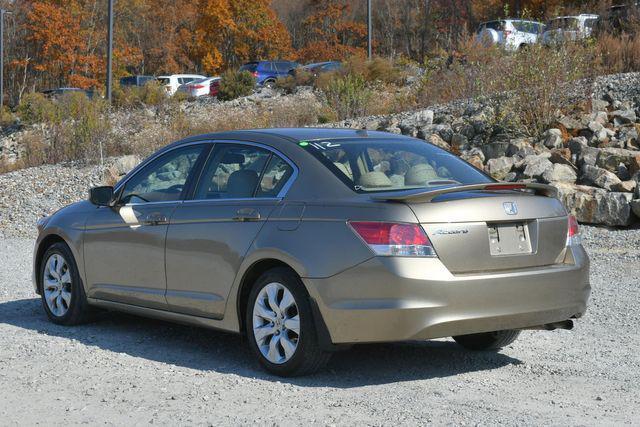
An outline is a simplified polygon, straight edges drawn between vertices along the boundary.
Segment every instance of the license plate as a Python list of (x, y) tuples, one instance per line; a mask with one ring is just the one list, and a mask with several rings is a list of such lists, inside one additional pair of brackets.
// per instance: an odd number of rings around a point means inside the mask
[(487, 224), (488, 228), (488, 235), (490, 246), (490, 252), (492, 256), (498, 256), (524, 254), (531, 254), (532, 250), (528, 227), (526, 223), (499, 223), (497, 224)]

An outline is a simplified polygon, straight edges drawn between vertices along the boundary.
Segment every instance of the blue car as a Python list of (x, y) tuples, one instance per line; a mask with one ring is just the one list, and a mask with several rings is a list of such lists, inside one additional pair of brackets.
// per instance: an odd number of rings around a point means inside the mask
[(258, 86), (273, 87), (277, 79), (283, 77), (287, 77), (291, 71), (300, 66), (297, 62), (278, 60), (276, 61), (259, 61), (247, 63), (240, 67), (240, 71), (249, 71), (256, 79)]

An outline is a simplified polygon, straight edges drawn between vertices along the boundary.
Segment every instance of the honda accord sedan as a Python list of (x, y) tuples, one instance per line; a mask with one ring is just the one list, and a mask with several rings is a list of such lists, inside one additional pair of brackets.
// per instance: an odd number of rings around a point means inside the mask
[(75, 203), (38, 222), (39, 235), (34, 252), (34, 284), (48, 318), (57, 324), (74, 325), (87, 321), (96, 310), (107, 309), (244, 334), (251, 349), (262, 366), (276, 375), (303, 375), (319, 369), (335, 350), (359, 343), (391, 342), (449, 337), (470, 350), (497, 350), (512, 343), (523, 329), (571, 329), (574, 320), (584, 315), (590, 292), (588, 257), (583, 249), (576, 220), (567, 213), (552, 187), (534, 183), (500, 183), (448, 152), (421, 140), (381, 132), (312, 128), (233, 131), (191, 137), (165, 147), (142, 162), (113, 187), (92, 187), (88, 200)]

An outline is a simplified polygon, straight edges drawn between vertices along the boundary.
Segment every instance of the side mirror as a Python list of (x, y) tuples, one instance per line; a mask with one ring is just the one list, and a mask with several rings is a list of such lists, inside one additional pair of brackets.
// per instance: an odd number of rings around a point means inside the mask
[(110, 206), (114, 196), (114, 190), (112, 186), (97, 186), (99, 187), (94, 187), (89, 190), (89, 199), (92, 204), (99, 206)]

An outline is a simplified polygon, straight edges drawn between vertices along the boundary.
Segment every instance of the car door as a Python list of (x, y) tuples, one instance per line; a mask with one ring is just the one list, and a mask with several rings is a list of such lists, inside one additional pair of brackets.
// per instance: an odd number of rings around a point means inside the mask
[(222, 317), (232, 284), (246, 253), (270, 214), (278, 204), (294, 174), (295, 166), (281, 155), (264, 146), (241, 144), (218, 143), (210, 155), (191, 197), (176, 209), (168, 229), (166, 248), (167, 303), (172, 311), (199, 316), (215, 318)]
[(115, 207), (97, 207), (94, 213), (87, 220), (84, 238), (84, 254), (88, 297), (166, 310), (165, 242), (169, 219), (187, 192), (189, 183), (196, 174), (200, 160), (210, 145), (200, 143), (176, 148), (161, 155), (151, 161), (116, 189), (119, 200)]

